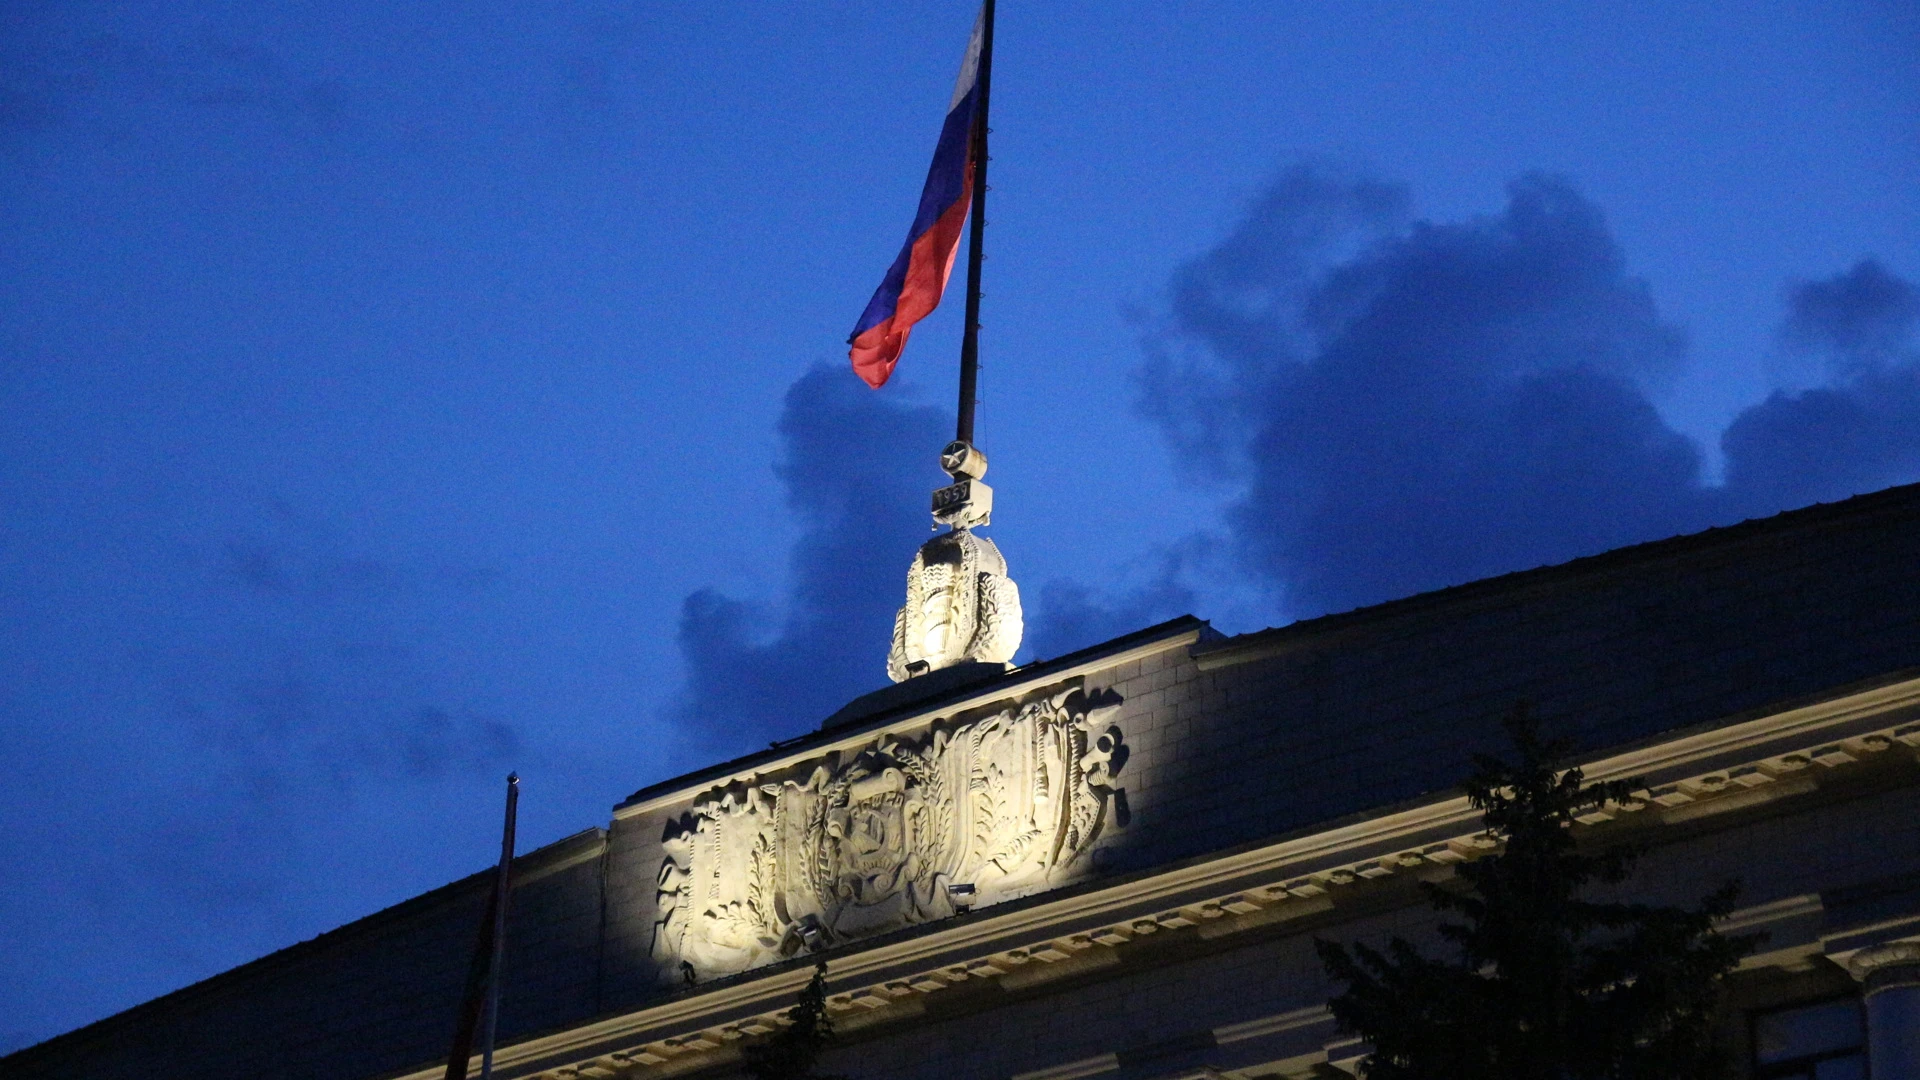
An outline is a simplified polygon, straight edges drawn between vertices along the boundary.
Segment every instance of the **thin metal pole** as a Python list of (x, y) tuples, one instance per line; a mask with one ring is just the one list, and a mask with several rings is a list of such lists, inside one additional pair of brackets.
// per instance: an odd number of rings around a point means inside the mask
[(489, 967), (486, 1010), (483, 1024), (481, 1080), (490, 1080), (501, 987), (501, 974), (503, 959), (512, 862), (514, 854), (518, 784), (517, 773), (509, 773), (501, 858), (496, 881), (493, 911), (492, 950)]
[(982, 45), (978, 65), (978, 108), (972, 133), (974, 165), (965, 322), (963, 337), (956, 431), (956, 440), (971, 444), (974, 433), (978, 359), (978, 339), (987, 186), (989, 101), (994, 28), (995, 0), (984, 0)]

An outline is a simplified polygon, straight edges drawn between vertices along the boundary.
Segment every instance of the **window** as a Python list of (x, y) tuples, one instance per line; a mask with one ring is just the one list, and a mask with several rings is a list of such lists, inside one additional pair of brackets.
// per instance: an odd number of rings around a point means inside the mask
[(1755, 1080), (1866, 1080), (1865, 1033), (1860, 1001), (1850, 998), (1758, 1014), (1752, 1018)]

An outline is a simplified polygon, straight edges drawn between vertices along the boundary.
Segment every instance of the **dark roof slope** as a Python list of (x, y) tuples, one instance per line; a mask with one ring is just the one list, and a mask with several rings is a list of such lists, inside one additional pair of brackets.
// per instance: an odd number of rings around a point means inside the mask
[(1275, 654), (1308, 637), (1323, 643), (1332, 635), (1379, 632), (1384, 624), (1445, 612), (1451, 616), (1480, 605), (1510, 605), (1523, 596), (1624, 573), (1633, 576), (1659, 563), (1750, 550), (1752, 545), (1773, 546), (1792, 537), (1814, 532), (1911, 522), (1920, 512), (1920, 484), (1911, 484), (1701, 531), (1624, 547), (1554, 565), (1512, 572), (1338, 613), (1333, 613), (1203, 644), (1193, 650), (1207, 668)]
[(1471, 752), (1499, 747), (1498, 719), (1524, 699), (1555, 729), (1588, 751), (1629, 745), (1680, 729), (1720, 723), (1920, 671), (1920, 484), (1470, 584), (1194, 647), (1204, 699), (1186, 713), (1188, 748), (1166, 781), (1182, 805), (1162, 808), (1177, 819), (1231, 821), (1228, 832), (1182, 840), (1176, 828), (1128, 853), (1136, 867), (1291, 831), (1450, 788), (1465, 774)]

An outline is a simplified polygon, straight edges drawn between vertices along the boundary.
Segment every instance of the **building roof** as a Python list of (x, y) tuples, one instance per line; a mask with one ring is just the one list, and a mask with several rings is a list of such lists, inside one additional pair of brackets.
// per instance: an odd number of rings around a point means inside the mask
[(1583, 754), (1624, 747), (1687, 729), (1717, 725), (1920, 671), (1920, 486), (1908, 486), (1474, 583), (1193, 647), (1207, 699), (1187, 707), (1187, 748), (1167, 786), (1197, 794), (1161, 804), (1171, 817), (1216, 822), (1201, 838), (1167, 820), (1163, 835), (1144, 841), (1127, 864), (1142, 867), (1232, 841), (1251, 841), (1450, 789), (1467, 773), (1471, 754), (1504, 747), (1498, 721), (1521, 701), (1529, 704), (1553, 733), (1568, 736)]
[(1872, 528), (1911, 525), (1920, 510), (1920, 483), (1890, 488), (1830, 503), (1820, 503), (1734, 524), (1618, 548), (1561, 563), (1507, 573), (1342, 612), (1328, 614), (1196, 646), (1194, 651), (1208, 668), (1274, 654), (1308, 638), (1326, 640), (1330, 635), (1367, 633), (1389, 623), (1441, 611), (1457, 613), (1482, 604), (1510, 604), (1526, 595), (1625, 573), (1630, 575), (1667, 562), (1743, 550), (1742, 544), (1776, 545), (1809, 532), (1861, 527)]

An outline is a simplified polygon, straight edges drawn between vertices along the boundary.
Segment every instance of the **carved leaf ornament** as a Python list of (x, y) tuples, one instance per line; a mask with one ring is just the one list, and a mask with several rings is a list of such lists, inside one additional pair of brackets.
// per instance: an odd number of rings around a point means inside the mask
[(751, 777), (708, 793), (667, 829), (653, 952), (665, 973), (689, 963), (703, 977), (735, 973), (813, 948), (952, 916), (963, 907), (985, 906), (1061, 884), (1098, 834), (1126, 752), (1119, 729), (1109, 723), (1120, 703), (1109, 691), (1098, 702), (1074, 685), (959, 725), (938, 721), (918, 740), (885, 737), (849, 756), (831, 755), (804, 776), (767, 783)]

